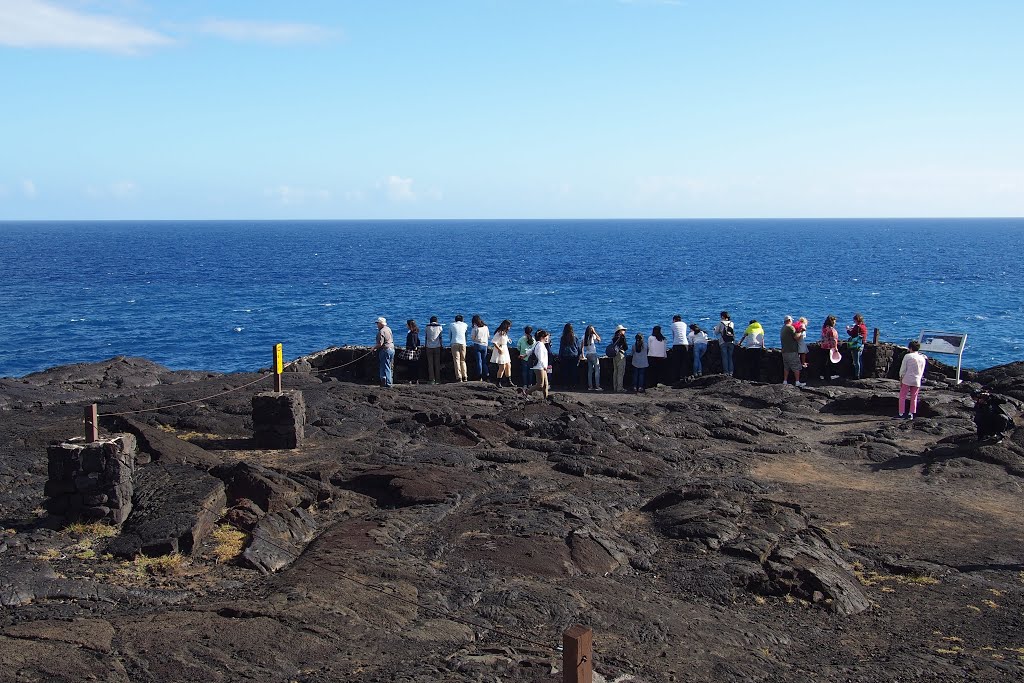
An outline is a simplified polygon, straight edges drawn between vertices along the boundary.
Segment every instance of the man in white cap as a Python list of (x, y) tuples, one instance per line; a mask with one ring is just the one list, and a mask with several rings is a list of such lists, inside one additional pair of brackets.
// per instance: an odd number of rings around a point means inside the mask
[(395, 350), (392, 331), (387, 325), (385, 317), (379, 317), (376, 321), (378, 330), (374, 349), (377, 351), (379, 363), (379, 378), (381, 387), (391, 387), (393, 382), (393, 373)]

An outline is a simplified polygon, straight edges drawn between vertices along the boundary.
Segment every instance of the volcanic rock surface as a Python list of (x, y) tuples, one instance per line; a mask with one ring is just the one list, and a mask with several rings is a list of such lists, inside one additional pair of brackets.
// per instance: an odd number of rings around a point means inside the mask
[[(987, 443), (974, 440), (970, 396), (964, 388), (924, 387), (918, 420), (896, 421), (896, 381), (873, 379), (802, 389), (709, 376), (639, 395), (556, 391), (547, 402), (481, 383), (380, 388), (288, 373), (285, 388), (302, 390), (306, 409), (305, 441), (297, 450), (255, 450), (250, 400), (269, 380), (226, 394), (260, 376), (168, 371), (144, 360), (120, 358), (0, 381), (0, 520), (0, 671), (12, 680), (82, 681), (559, 681), (561, 632), (576, 623), (593, 627), (598, 681), (1007, 681), (1024, 679), (1024, 429)], [(67, 525), (43, 511), (47, 443), (79, 434), (82, 406), (98, 401), (105, 427), (137, 435), (136, 506), (119, 532)], [(1024, 363), (978, 372), (977, 380), (1016, 399), (1024, 398)]]

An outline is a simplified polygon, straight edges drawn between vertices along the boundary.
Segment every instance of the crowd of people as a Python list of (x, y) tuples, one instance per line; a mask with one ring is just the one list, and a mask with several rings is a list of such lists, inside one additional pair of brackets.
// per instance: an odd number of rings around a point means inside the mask
[[(593, 325), (586, 326), (581, 339), (571, 322), (563, 326), (555, 352), (551, 335), (547, 330), (524, 326), (522, 336), (512, 345), (512, 321), (503, 320), (492, 333), (480, 315), (474, 315), (468, 324), (460, 313), (445, 328), (434, 315), (422, 332), (415, 320), (406, 320), (407, 335), (404, 348), (397, 349), (393, 334), (384, 317), (377, 319), (378, 332), (374, 349), (378, 353), (380, 385), (392, 386), (395, 357), (409, 363), (413, 378), (420, 378), (420, 361), (425, 358), (427, 382), (441, 383), (441, 355), (446, 347), (451, 354), (456, 382), (469, 381), (469, 363), (480, 381), (491, 381), (490, 364), (497, 367), (492, 381), (499, 386), (513, 387), (511, 347), (515, 347), (522, 362), (519, 389), (548, 395), (553, 355), (559, 358), (560, 376), (556, 378), (564, 389), (577, 389), (580, 367), (584, 367), (588, 391), (602, 391), (600, 357), (611, 359), (613, 392), (628, 391), (625, 384), (626, 367), (631, 368), (631, 389), (641, 394), (649, 384), (672, 383), (685, 377), (702, 375), (709, 341), (717, 340), (724, 374), (758, 381), (767, 334), (759, 321), (752, 319), (740, 334), (728, 311), (722, 311), (719, 320), (709, 332), (696, 323), (687, 325), (679, 314), (674, 316), (666, 334), (661, 325), (655, 325), (649, 335), (638, 333), (630, 338), (626, 327), (618, 324), (607, 343)], [(785, 316), (780, 333), (784, 364), (784, 383), (804, 387), (808, 368), (808, 319)], [(818, 378), (825, 381), (838, 379), (840, 337), (835, 316), (829, 315), (823, 323), (818, 344), (825, 352)], [(868, 337), (863, 315), (857, 313), (846, 330), (845, 342), (853, 361), (853, 378), (861, 377), (861, 357)]]

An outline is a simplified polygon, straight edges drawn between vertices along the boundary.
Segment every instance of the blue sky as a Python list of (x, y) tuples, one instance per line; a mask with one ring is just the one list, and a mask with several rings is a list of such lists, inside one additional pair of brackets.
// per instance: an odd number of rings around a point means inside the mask
[(1024, 39), (1024, 2), (991, 1), (585, 0), (415, 0), (270, 2), (217, 0), (0, 0), (0, 220), (45, 219), (676, 217), (1024, 216)]

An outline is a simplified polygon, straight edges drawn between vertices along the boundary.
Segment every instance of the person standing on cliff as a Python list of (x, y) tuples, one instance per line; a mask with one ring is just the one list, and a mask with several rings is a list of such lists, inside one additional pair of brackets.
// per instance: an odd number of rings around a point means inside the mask
[(853, 366), (853, 379), (860, 379), (862, 372), (862, 356), (864, 347), (867, 341), (867, 328), (863, 316), (859, 313), (855, 313), (853, 317), (854, 324), (847, 327), (846, 329), (848, 337), (847, 345), (851, 355)]
[(627, 328), (622, 325), (618, 325), (615, 331), (611, 345), (612, 354), (613, 376), (613, 391), (617, 392), (621, 392), (625, 391), (623, 384), (626, 361), (626, 356), (628, 349), (628, 343), (626, 339), (626, 334)]
[(717, 323), (713, 331), (718, 339), (724, 375), (734, 376), (734, 358), (735, 336), (735, 328), (728, 311), (721, 311), (719, 324)]
[(428, 376), (429, 383), (435, 385), (439, 383), (440, 379), (440, 356), (443, 344), (443, 327), (438, 321), (437, 316), (431, 316), (430, 321), (424, 330), (425, 352), (427, 360)]
[(377, 352), (379, 364), (379, 372), (380, 386), (390, 388), (393, 383), (393, 372), (395, 353), (395, 348), (392, 331), (387, 325), (385, 317), (380, 317), (375, 321), (378, 328), (374, 350)]
[(835, 316), (829, 314), (822, 327), (819, 347), (822, 353), (822, 370), (820, 376), (821, 381), (839, 379), (838, 366), (840, 355), (838, 348), (838, 334), (835, 328), (836, 322)]
[(642, 393), (646, 391), (646, 373), (649, 366), (648, 349), (647, 345), (644, 340), (643, 334), (639, 333), (635, 336), (635, 341), (632, 347), (631, 360), (631, 365), (633, 368), (633, 379), (634, 393)]
[(481, 381), (487, 381), (490, 375), (487, 354), (488, 345), (490, 337), (490, 332), (488, 327), (480, 315), (474, 315), (472, 319), (472, 328), (470, 332), (470, 339), (472, 343), (472, 357), (475, 362), (478, 378)]
[(741, 348), (743, 361), (743, 366), (745, 378), (755, 381), (760, 381), (760, 366), (764, 348), (764, 329), (757, 320), (753, 318), (738, 343)]
[(692, 363), (688, 338), (689, 329), (679, 314), (673, 316), (673, 321), (671, 326), (672, 338), (672, 346), (669, 353), (670, 359), (670, 367), (669, 382), (677, 382), (687, 374)]
[(522, 387), (528, 387), (532, 385), (533, 371), (528, 360), (536, 341), (533, 335), (533, 327), (529, 325), (524, 327), (524, 335), (518, 340), (517, 346), (521, 368), (522, 382)]
[[(899, 372), (900, 383), (898, 413), (897, 419), (913, 420), (917, 411), (918, 397), (927, 363), (927, 357), (920, 352), (920, 342), (916, 340), (911, 340), (908, 345), (910, 352), (903, 357)], [(910, 409), (905, 413), (905, 406)], [(909, 406), (906, 405), (909, 397)]]
[(496, 386), (503, 387), (503, 379), (507, 380), (509, 388), (515, 386), (511, 379), (511, 357), (509, 349), (509, 334), (512, 324), (510, 320), (506, 319), (500, 323), (493, 336), (491, 341), (493, 349), (490, 361), (497, 366), (497, 370), (495, 382)]
[(545, 330), (539, 329), (535, 337), (535, 343), (531, 352), (525, 361), (531, 363), (535, 377), (535, 383), (529, 389), (521, 388), (520, 390), (525, 397), (539, 390), (545, 399), (549, 397), (548, 373), (550, 369), (548, 343), (549, 333)]
[(787, 314), (784, 319), (784, 323), (780, 333), (783, 361), (783, 385), (789, 385), (789, 374), (793, 373), (795, 386), (801, 388), (807, 385), (800, 380), (802, 365), (800, 361), (798, 332), (793, 323), (793, 318)]
[(449, 345), (452, 355), (456, 382), (463, 382), (468, 381), (468, 373), (466, 361), (466, 337), (468, 326), (465, 322), (462, 314), (455, 315), (454, 322), (449, 324)]

